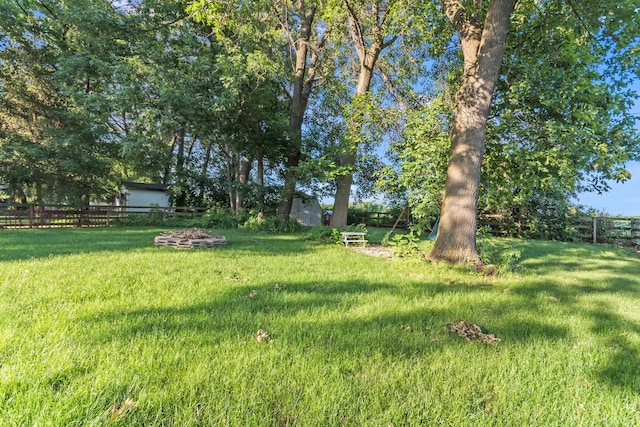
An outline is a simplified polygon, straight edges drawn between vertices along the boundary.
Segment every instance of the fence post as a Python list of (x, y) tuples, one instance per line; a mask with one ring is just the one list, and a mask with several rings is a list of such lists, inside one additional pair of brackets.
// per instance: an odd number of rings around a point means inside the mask
[(596, 244), (597, 242), (597, 218), (595, 215), (593, 218), (593, 243)]
[(35, 214), (33, 205), (32, 204), (29, 208), (29, 228), (33, 228), (34, 226), (34, 214)]

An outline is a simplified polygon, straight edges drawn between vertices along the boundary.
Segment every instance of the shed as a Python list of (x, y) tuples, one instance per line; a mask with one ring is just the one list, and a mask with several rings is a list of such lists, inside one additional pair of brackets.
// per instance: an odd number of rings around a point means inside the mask
[(316, 226), (321, 224), (322, 216), (323, 211), (317, 198), (308, 197), (310, 198), (293, 198), (292, 207), (290, 215), (290, 219), (295, 219), (302, 224), (306, 226)]
[(164, 184), (157, 184), (133, 182), (124, 182), (121, 188), (121, 195), (117, 204), (129, 208), (128, 210), (133, 210), (141, 212), (148, 212), (151, 207), (170, 207), (170, 202), (168, 190), (168, 185)]

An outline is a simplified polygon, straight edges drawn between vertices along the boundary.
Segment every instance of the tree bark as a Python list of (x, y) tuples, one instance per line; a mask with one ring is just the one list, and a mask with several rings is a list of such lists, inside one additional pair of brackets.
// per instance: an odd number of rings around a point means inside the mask
[(244, 198), (245, 200), (245, 194), (246, 186), (249, 180), (252, 162), (247, 156), (243, 155), (239, 155), (237, 165), (238, 163), (238, 169), (236, 172), (236, 192), (235, 190), (236, 201), (235, 205), (237, 211), (242, 209), (245, 205)]
[[(452, 140), (439, 227), (435, 245), (429, 255), (429, 260), (453, 263), (479, 262), (476, 244), (477, 214), (477, 200), (485, 145), (486, 125), (494, 89), (499, 76), (500, 67), (506, 44), (506, 38), (512, 13), (517, 0), (490, 0), (483, 27), (479, 16), (467, 12), (459, 0), (442, 0), (442, 4), (449, 19), (459, 33), (464, 60), (463, 84), (456, 95), (455, 115), (452, 132)], [(475, 0), (479, 7), (480, 0)]]
[(298, 175), (297, 169), (300, 161), (302, 149), (302, 126), (313, 81), (313, 75), (316, 67), (307, 67), (307, 61), (309, 53), (309, 45), (312, 32), (312, 26), (316, 9), (315, 7), (305, 7), (305, 1), (300, 1), (300, 36), (295, 42), (295, 53), (296, 57), (294, 73), (294, 82), (291, 100), (289, 127), (289, 148), (285, 165), (284, 184), (279, 204), (277, 208), (277, 218), (284, 220), (289, 219), (296, 187)]
[(176, 154), (175, 180), (179, 183), (180, 191), (175, 197), (174, 202), (175, 206), (186, 206), (186, 192), (184, 186), (184, 181), (185, 145), (185, 128), (180, 128), (175, 136), (177, 153)]
[(257, 164), (257, 169), (256, 184), (258, 188), (258, 208), (260, 213), (264, 213), (265, 201), (264, 176), (264, 169), (263, 148), (261, 144), (258, 144), (256, 152)]
[(225, 157), (226, 174), (227, 182), (227, 190), (229, 198), (229, 208), (232, 213), (236, 213), (237, 208), (236, 203), (236, 189), (234, 183), (234, 178), (236, 169), (236, 165), (234, 163), (234, 158), (227, 140), (227, 137), (223, 135), (222, 138), (223, 142), (222, 149), (224, 153)]

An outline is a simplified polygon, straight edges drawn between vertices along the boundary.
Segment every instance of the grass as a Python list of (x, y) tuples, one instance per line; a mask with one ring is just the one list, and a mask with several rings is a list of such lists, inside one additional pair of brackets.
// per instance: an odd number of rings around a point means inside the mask
[[(108, 229), (0, 230), (0, 425), (104, 426), (399, 426), (438, 425), (461, 426), (609, 426), (640, 425), (640, 257), (613, 247), (497, 239), (490, 244), (523, 254), (516, 271), (493, 277), (413, 259), (382, 260), (343, 247), (306, 242), (301, 235), (273, 235), (224, 230), (229, 246), (207, 250), (185, 251), (155, 247), (150, 243), (162, 230), (155, 228), (114, 228)], [(503, 340), (495, 346), (465, 341), (445, 331), (446, 324), (464, 318)], [(262, 328), (270, 339), (259, 343), (255, 335)], [(383, 233), (370, 232), (369, 240), (381, 240)]]

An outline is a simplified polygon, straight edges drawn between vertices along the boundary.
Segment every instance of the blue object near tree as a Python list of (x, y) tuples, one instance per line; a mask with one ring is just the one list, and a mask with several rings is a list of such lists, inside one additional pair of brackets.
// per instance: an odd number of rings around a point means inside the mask
[(436, 239), (437, 235), (438, 228), (439, 224), (439, 217), (438, 217), (433, 227), (433, 228), (428, 237), (429, 240), (433, 240)]

